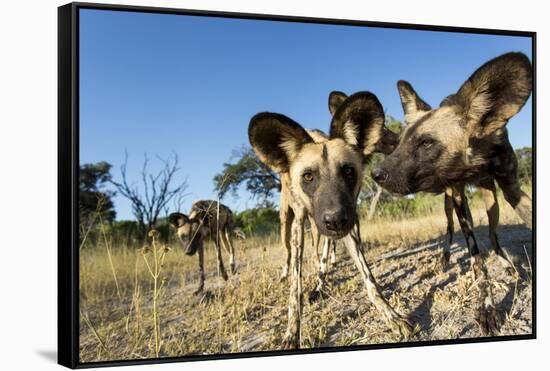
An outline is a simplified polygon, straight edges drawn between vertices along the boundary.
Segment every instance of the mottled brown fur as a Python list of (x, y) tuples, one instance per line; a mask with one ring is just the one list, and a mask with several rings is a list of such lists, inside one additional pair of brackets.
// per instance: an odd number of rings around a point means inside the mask
[(235, 274), (235, 256), (234, 249), (231, 238), (231, 232), (234, 226), (233, 214), (228, 207), (215, 201), (205, 200), (200, 200), (193, 204), (189, 215), (178, 213), (173, 213), (169, 215), (169, 222), (175, 229), (177, 235), (185, 250), (186, 254), (193, 255), (198, 251), (199, 273), (199, 283), (196, 293), (200, 293), (203, 289), (204, 285), (204, 260), (203, 247), (205, 239), (211, 238), (215, 245), (218, 272), (224, 280), (228, 279), (224, 266), (221, 252), (220, 245), (224, 247), (226, 251), (230, 256), (230, 262), (231, 272)]
[[(484, 64), (453, 94), (444, 99), (439, 108), (433, 109), (421, 99), (408, 82), (398, 81), (398, 88), (407, 124), (394, 151), (373, 172), (374, 179), (385, 188), (395, 193), (408, 194), (423, 191), (438, 193), (446, 191), (445, 205), (449, 224), (449, 243), (452, 243), (452, 206), (456, 212), (472, 258), (472, 268), (478, 284), (479, 294), (480, 327), (484, 334), (495, 334), (497, 330), (498, 316), (493, 304), (489, 279), (474, 235), (471, 215), (464, 192), (465, 184), (474, 184), (480, 187), (489, 218), (489, 228), (492, 245), (502, 261), (506, 261), (498, 243), (496, 232), (499, 214), (495, 185), (495, 180), (501, 188), (506, 199), (530, 229), (532, 224), (531, 200), (519, 187), (517, 172), (517, 161), (505, 127), (509, 119), (519, 112), (530, 96), (532, 67), (528, 58), (520, 53), (507, 53)], [(443, 255), (448, 258), (448, 250)]]
[(381, 105), (373, 94), (361, 92), (348, 97), (334, 113), (328, 139), (313, 135), (288, 117), (272, 113), (260, 113), (252, 118), (249, 127), (250, 142), (260, 160), (281, 174), (281, 238), (291, 251), (289, 258), (290, 272), (290, 284), (288, 324), (283, 343), (283, 348), (300, 348), (300, 330), (303, 301), (301, 280), (304, 234), (304, 222), (307, 218), (321, 234), (333, 240), (342, 239), (362, 275), (370, 299), (392, 325), (408, 335), (412, 330), (410, 324), (392, 309), (377, 288), (375, 282), (360, 248), (359, 231), (357, 225), (356, 204), (361, 185), (363, 166), (383, 135), (384, 115)]

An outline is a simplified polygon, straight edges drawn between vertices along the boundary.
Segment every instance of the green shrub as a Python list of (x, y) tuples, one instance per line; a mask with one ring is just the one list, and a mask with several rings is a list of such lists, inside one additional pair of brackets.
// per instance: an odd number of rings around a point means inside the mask
[(248, 235), (263, 235), (271, 233), (279, 229), (279, 211), (271, 207), (260, 207), (258, 208), (248, 209), (236, 214), (235, 216), (236, 222), (236, 226), (240, 228)]

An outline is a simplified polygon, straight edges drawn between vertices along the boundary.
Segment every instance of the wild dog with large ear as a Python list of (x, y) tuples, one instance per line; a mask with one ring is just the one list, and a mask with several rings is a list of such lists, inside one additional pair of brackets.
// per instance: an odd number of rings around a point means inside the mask
[(194, 294), (198, 294), (202, 292), (205, 280), (204, 267), (203, 240), (205, 236), (204, 229), (199, 221), (189, 218), (189, 216), (178, 212), (168, 215), (168, 221), (171, 226), (174, 227), (176, 235), (184, 249), (185, 253), (190, 256), (197, 254), (198, 256), (199, 280), (197, 288), (194, 292)]
[(356, 221), (356, 204), (362, 180), (363, 167), (381, 137), (384, 123), (384, 112), (378, 100), (372, 93), (360, 92), (349, 97), (335, 110), (328, 139), (317, 136), (318, 141), (297, 123), (288, 117), (273, 113), (260, 113), (253, 117), (249, 126), (249, 136), (250, 142), (260, 160), (275, 171), (281, 173), (281, 200), (285, 200), (289, 210), (286, 224), (291, 224), (288, 235), (282, 235), (284, 239), (288, 238), (292, 251), (288, 326), (283, 342), (284, 348), (295, 348), (300, 346), (300, 328), (302, 303), (301, 266), (303, 250), (303, 221), (311, 216), (320, 233), (334, 239), (344, 238), (345, 245), (361, 273), (366, 284), (369, 297), (390, 323), (402, 333), (407, 334), (412, 330), (410, 324), (391, 308), (380, 293), (361, 251), (359, 233)]
[(184, 247), (186, 255), (194, 255), (201, 245), (202, 240), (201, 239), (202, 235), (194, 236), (198, 234), (199, 223), (192, 220), (187, 215), (177, 212), (168, 215), (168, 221), (175, 229), (177, 237), (181, 240)]
[[(375, 148), (375, 152), (386, 154), (390, 154), (394, 150), (398, 143), (399, 139), (399, 135), (390, 130), (384, 125), (383, 128), (383, 133), (381, 139), (377, 143)], [(329, 112), (334, 115), (338, 107), (344, 102), (348, 95), (340, 91), (332, 91), (329, 95)]]
[(397, 148), (373, 173), (375, 180), (389, 190), (401, 194), (414, 193), (420, 191), (443, 192), (450, 183), (477, 183), (481, 178), (492, 177), (497, 180), (507, 200), (530, 228), (531, 226), (531, 201), (519, 188), (517, 177), (517, 160), (507, 137), (506, 125), (510, 118), (517, 114), (530, 96), (532, 81), (530, 60), (522, 53), (507, 53), (484, 64), (461, 86), (457, 93), (445, 98), (438, 109), (431, 109), (405, 81), (397, 82), (407, 124)]
[(275, 171), (281, 173), (289, 173), (294, 197), (302, 205), (307, 209), (322, 234), (339, 239), (350, 231), (355, 221), (355, 203), (361, 185), (362, 165), (374, 150), (382, 135), (384, 123), (384, 113), (379, 101), (372, 93), (360, 92), (349, 97), (336, 111), (332, 120), (329, 140), (321, 143), (316, 143), (307, 131), (294, 121), (283, 115), (272, 113), (260, 113), (252, 118), (249, 128), (249, 140), (259, 159)]
[[(532, 88), (532, 67), (530, 61), (523, 53), (509, 53), (488, 62), (481, 67), (464, 83), (455, 96), (443, 102), (442, 105), (451, 106), (455, 105), (462, 108), (462, 115), (467, 119), (466, 130), (469, 135), (469, 147), (472, 151), (471, 157), (475, 163), (476, 156), (488, 162), (490, 168), (503, 192), (506, 199), (531, 230), (532, 226), (532, 201), (520, 188), (517, 173), (517, 159), (508, 139), (508, 135), (505, 127), (509, 120), (519, 112), (529, 98)], [(492, 148), (498, 153), (492, 158), (487, 158), (486, 153)]]
[(176, 234), (187, 255), (193, 255), (198, 252), (199, 274), (199, 284), (195, 293), (200, 293), (204, 286), (205, 275), (204, 274), (204, 243), (205, 239), (210, 238), (214, 241), (218, 272), (218, 274), (225, 280), (229, 279), (224, 266), (221, 251), (222, 246), (230, 256), (231, 273), (235, 273), (235, 253), (230, 234), (234, 225), (232, 212), (228, 207), (213, 200), (199, 200), (193, 203), (189, 215), (178, 213), (169, 214), (168, 221), (175, 229)]
[(470, 251), (472, 266), (479, 288), (479, 320), (483, 334), (496, 334), (498, 330), (498, 314), (494, 306), (487, 271), (476, 242), (464, 192), (464, 184), (488, 184), (487, 189), (492, 195), (491, 199), (496, 200), (493, 181), (497, 181), (506, 199), (530, 228), (532, 215), (530, 198), (520, 189), (517, 174), (517, 161), (505, 127), (510, 118), (519, 112), (530, 96), (532, 81), (532, 69), (529, 59), (521, 53), (507, 53), (484, 64), (461, 86), (457, 93), (446, 97), (437, 109), (431, 109), (418, 95), (406, 81), (397, 82), (407, 124), (396, 150), (384, 160), (372, 174), (376, 181), (385, 188), (396, 193), (406, 194), (424, 191), (439, 193), (450, 187), (452, 191), (452, 202)]

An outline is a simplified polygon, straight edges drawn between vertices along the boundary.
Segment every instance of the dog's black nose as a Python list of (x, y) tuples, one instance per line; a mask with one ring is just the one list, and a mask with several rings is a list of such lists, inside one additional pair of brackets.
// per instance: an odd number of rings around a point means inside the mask
[(348, 221), (348, 217), (346, 212), (342, 210), (334, 211), (330, 210), (323, 213), (323, 221), (327, 230), (334, 231), (338, 231), (347, 225)]
[(388, 173), (382, 169), (380, 168), (375, 168), (372, 172), (371, 174), (373, 179), (378, 183), (380, 184), (385, 182), (386, 181), (388, 177)]

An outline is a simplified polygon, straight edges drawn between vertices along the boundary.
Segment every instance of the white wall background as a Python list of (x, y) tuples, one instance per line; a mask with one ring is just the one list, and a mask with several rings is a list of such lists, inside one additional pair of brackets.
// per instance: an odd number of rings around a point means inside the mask
[[(45, 370), (59, 368), (55, 363), (56, 341), (56, 254), (57, 68), (57, 6), (64, 4), (58, 0), (16, 1), (3, 1), (0, 16), (0, 250), (0, 368), (7, 370)], [(438, 1), (363, 1), (341, 0), (323, 3), (319, 1), (281, 0), (257, 1), (252, 0), (134, 1), (119, 1), (125, 4), (335, 18), (458, 26), (529, 30), (538, 32), (538, 170), (538, 339), (533, 341), (490, 343), (308, 355), (146, 366), (138, 369), (189, 370), (199, 368), (206, 371), (222, 368), (246, 370), (311, 369), (321, 370), (355, 368), (375, 370), (405, 368), (409, 370), (458, 370), (471, 369), (502, 370), (543, 369), (550, 347), (548, 303), (549, 260), (547, 222), (550, 195), (544, 192), (549, 189), (549, 172), (544, 166), (550, 159), (550, 127), (546, 125), (548, 115), (547, 102), (548, 75), (545, 68), (550, 66), (548, 43), (550, 36), (549, 23), (544, 1), (495, 1), (463, 0), (450, 2)]]

